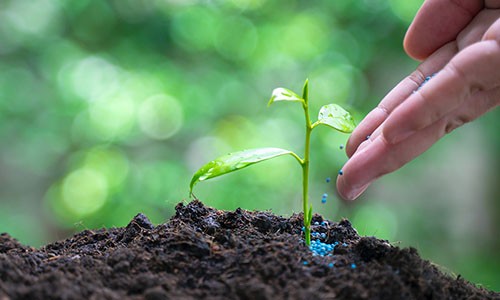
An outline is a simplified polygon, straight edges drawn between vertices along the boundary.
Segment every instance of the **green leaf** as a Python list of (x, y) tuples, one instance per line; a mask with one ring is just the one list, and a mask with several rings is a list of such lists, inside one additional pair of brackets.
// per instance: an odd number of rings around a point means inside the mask
[(313, 128), (314, 127), (320, 124), (326, 125), (331, 127), (341, 132), (347, 133), (351, 133), (354, 129), (356, 125), (353, 118), (349, 112), (348, 112), (340, 106), (335, 104), (329, 104), (324, 106), (320, 109), (317, 122), (313, 124)]
[(308, 99), (308, 79), (306, 79), (303, 87), (303, 95), (302, 97), (306, 103)]
[(288, 89), (284, 88), (277, 88), (273, 90), (272, 96), (268, 103), (269, 107), (273, 102), (278, 101), (291, 101), (300, 102), (304, 103), (304, 99), (292, 91)]
[(267, 160), (276, 157), (289, 154), (296, 158), (300, 164), (301, 160), (297, 155), (291, 151), (278, 148), (259, 148), (255, 149), (250, 149), (228, 154), (218, 158), (202, 166), (193, 176), (190, 185), (190, 194), (192, 194), (193, 187), (197, 182), (202, 181), (229, 173), (249, 166), (253, 164)]

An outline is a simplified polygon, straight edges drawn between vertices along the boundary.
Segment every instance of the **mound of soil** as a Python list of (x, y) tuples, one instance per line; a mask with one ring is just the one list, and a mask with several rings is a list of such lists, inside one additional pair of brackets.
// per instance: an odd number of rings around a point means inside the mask
[(324, 243), (338, 243), (331, 256), (314, 255), (304, 244), (302, 236), (302, 215), (294, 215), (289, 218), (280, 217), (268, 212), (251, 212), (240, 209), (228, 212), (208, 208), (197, 200), (185, 205), (178, 203), (175, 214), (168, 223), (155, 226), (142, 214), (137, 215), (126, 227), (81, 232), (66, 240), (53, 243), (39, 249), (23, 246), (7, 234), (0, 235), (0, 300), (15, 299), (281, 299), (414, 299), (500, 299), (500, 294), (478, 288), (459, 277), (453, 278), (441, 272), (429, 262), (421, 259), (414, 248), (401, 249), (373, 237), (360, 237), (346, 219), (336, 224), (325, 220), (319, 215), (313, 216), (314, 230)]

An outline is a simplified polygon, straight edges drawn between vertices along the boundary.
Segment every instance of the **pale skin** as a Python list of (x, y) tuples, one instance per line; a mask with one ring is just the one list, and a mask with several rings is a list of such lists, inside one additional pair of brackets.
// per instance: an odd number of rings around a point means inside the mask
[[(405, 35), (404, 45), (405, 51), (412, 57), (422, 62), (414, 72), (404, 79), (391, 91), (382, 100), (364, 119), (353, 132), (346, 146), (346, 151), (349, 159), (342, 169), (344, 174), (337, 177), (337, 188), (341, 197), (347, 200), (355, 200), (377, 179), (400, 168), (424, 152), (446, 134), (466, 123), (470, 122), (500, 105), (500, 0), (426, 0)], [(416, 91), (426, 77), (438, 73), (420, 89)]]

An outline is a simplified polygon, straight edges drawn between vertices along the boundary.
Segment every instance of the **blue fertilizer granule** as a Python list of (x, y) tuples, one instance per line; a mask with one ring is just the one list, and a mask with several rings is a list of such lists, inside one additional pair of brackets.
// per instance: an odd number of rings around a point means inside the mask
[(328, 194), (324, 193), (322, 197), (321, 201), (323, 204), (327, 202), (326, 201), (328, 196)]
[(318, 240), (313, 240), (312, 239), (311, 244), (309, 247), (310, 249), (313, 253), (313, 255), (326, 256), (330, 254), (338, 244), (338, 242), (336, 242), (332, 244), (325, 243)]

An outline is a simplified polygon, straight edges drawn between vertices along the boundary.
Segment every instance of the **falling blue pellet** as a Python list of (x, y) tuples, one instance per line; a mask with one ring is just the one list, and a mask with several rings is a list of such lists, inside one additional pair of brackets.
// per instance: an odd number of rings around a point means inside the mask
[(343, 170), (339, 170), (338, 173), (339, 175), (343, 175)]
[(329, 183), (331, 180), (331, 178), (329, 177), (326, 178), (326, 183)]
[(321, 201), (322, 204), (325, 204), (327, 202), (326, 198), (322, 198)]
[(333, 263), (329, 263), (328, 266), (329, 268), (333, 268), (334, 267), (334, 263), (332, 262)]
[(309, 262), (305, 261), (304, 260), (303, 265), (308, 265), (308, 263)]
[(339, 148), (342, 150), (344, 147), (344, 145), (340, 145)]
[(352, 263), (351, 266), (352, 269), (355, 269), (356, 268), (356, 264), (354, 263)]

